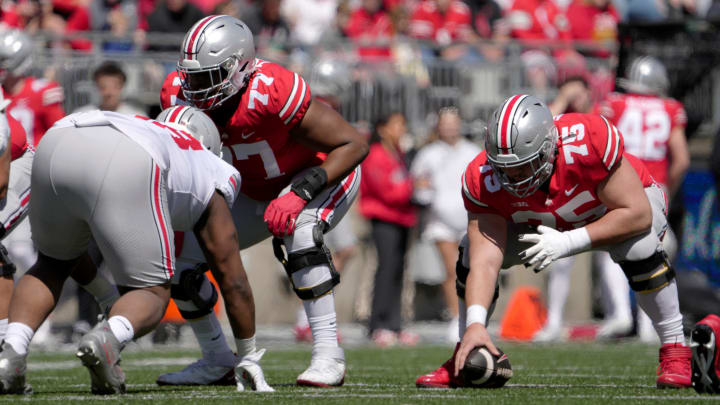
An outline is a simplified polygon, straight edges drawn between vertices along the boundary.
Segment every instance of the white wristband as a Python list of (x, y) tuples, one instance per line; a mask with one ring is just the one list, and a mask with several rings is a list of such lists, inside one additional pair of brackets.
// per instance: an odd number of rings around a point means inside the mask
[(477, 305), (472, 305), (467, 308), (466, 313), (466, 327), (468, 327), (474, 323), (479, 323), (485, 326), (487, 318), (487, 310), (484, 306), (476, 304)]
[(563, 257), (571, 256), (576, 254), (590, 249), (592, 244), (590, 237), (587, 231), (586, 227), (581, 227), (573, 230), (564, 232), (567, 238), (568, 244), (568, 250), (567, 254), (562, 256)]

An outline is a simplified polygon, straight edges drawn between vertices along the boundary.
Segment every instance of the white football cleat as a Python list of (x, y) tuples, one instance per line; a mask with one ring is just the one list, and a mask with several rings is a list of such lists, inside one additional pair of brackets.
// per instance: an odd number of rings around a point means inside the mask
[(311, 364), (306, 370), (297, 377), (296, 383), (300, 386), (323, 387), (335, 387), (344, 385), (345, 371), (345, 358), (343, 349), (339, 347), (333, 348), (313, 348)]
[[(204, 358), (192, 363), (180, 371), (163, 374), (157, 378), (156, 384), (161, 385), (236, 385), (235, 378), (234, 365), (212, 363)], [(233, 362), (237, 361), (236, 357), (233, 353)]]
[(544, 328), (536, 332), (532, 339), (533, 342), (542, 343), (557, 342), (563, 340), (562, 327), (558, 327), (547, 325)]
[(628, 334), (631, 330), (633, 326), (633, 322), (632, 319), (626, 318), (616, 318), (614, 319), (610, 319), (602, 323), (601, 327), (598, 330), (597, 334), (597, 338), (602, 339), (608, 339), (613, 338), (622, 337)]

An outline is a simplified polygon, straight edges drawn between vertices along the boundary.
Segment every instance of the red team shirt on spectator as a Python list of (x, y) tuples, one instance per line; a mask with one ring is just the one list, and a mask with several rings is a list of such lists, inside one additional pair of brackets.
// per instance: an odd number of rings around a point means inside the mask
[(570, 22), (570, 29), (573, 40), (613, 41), (617, 39), (617, 27), (619, 20), (619, 15), (611, 3), (604, 9), (600, 9), (589, 4), (586, 4), (585, 0), (576, 0), (571, 3), (566, 12), (567, 18)]
[[(293, 176), (302, 170), (322, 163), (318, 153), (291, 139), (289, 131), (302, 120), (310, 105), (311, 95), (309, 86), (299, 74), (292, 72), (277, 64), (257, 59), (255, 72), (250, 76), (247, 87), (243, 92), (237, 109), (224, 127), (219, 127), (224, 145), (223, 158), (227, 160), (241, 173), (242, 179), (241, 192), (253, 199), (260, 201), (272, 200), (289, 184)], [(175, 71), (166, 77), (161, 93), (161, 105), (163, 109), (183, 102), (180, 80)]]
[(511, 35), (515, 38), (526, 40), (570, 40), (569, 24), (566, 17), (559, 9), (554, 2), (547, 0), (515, 0), (510, 10), (509, 18), (512, 31)]
[(437, 7), (435, 2), (431, 0), (426, 0), (418, 4), (414, 10), (410, 18), (410, 35), (415, 38), (429, 40), (442, 44), (448, 44), (452, 41), (466, 41), (470, 39), (472, 35), (472, 21), (471, 12), (468, 6), (460, 0), (451, 0), (445, 13), (441, 13)]
[(359, 8), (352, 12), (345, 30), (349, 38), (362, 41), (386, 41), (386, 45), (372, 46), (363, 45), (358, 48), (358, 55), (365, 60), (389, 59), (391, 55), (389, 42), (393, 34), (393, 30), (391, 21), (387, 13), (382, 10), (372, 14), (368, 13), (364, 8)]
[(26, 77), (23, 87), (17, 94), (8, 96), (11, 102), (5, 111), (22, 124), (27, 136), (28, 144), (36, 146), (45, 132), (58, 120), (64, 117), (65, 113), (62, 104), (64, 97), (62, 88), (55, 82), (30, 77)]
[(555, 118), (555, 123), (560, 133), (554, 171), (549, 181), (548, 191), (539, 190), (524, 198), (519, 198), (506, 191), (499, 182), (487, 160), (486, 151), (481, 152), (468, 166), (463, 176), (463, 197), (465, 206), (468, 212), (497, 214), (514, 223), (542, 224), (563, 231), (581, 227), (602, 217), (607, 209), (600, 201), (597, 194), (597, 187), (621, 161), (624, 155), (636, 171), (644, 187), (650, 186), (654, 182), (647, 170), (638, 159), (624, 152), (623, 138), (614, 126), (598, 115), (582, 114), (564, 114)]
[(617, 126), (624, 136), (626, 150), (641, 160), (645, 165), (655, 180), (663, 185), (667, 185), (668, 157), (668, 144), (671, 130), (677, 127), (684, 128), (687, 123), (687, 116), (681, 103), (673, 99), (646, 95), (611, 93), (606, 98), (598, 107), (598, 112), (606, 117)]

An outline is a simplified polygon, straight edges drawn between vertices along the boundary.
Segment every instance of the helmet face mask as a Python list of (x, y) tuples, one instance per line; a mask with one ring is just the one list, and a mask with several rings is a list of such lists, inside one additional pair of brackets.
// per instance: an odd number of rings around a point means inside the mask
[(506, 100), (494, 113), (489, 121), (486, 139), (486, 148), (488, 161), (503, 188), (510, 193), (521, 198), (531, 195), (536, 191), (552, 176), (557, 145), (558, 132), (549, 109), (535, 97), (524, 95), (516, 95)]
[(202, 110), (214, 109), (244, 88), (255, 67), (255, 52), (252, 34), (243, 22), (233, 17), (221, 15), (206, 17), (194, 25), (185, 36), (181, 51), (183, 55), (177, 65), (177, 69), (182, 85), (183, 96), (189, 103)]

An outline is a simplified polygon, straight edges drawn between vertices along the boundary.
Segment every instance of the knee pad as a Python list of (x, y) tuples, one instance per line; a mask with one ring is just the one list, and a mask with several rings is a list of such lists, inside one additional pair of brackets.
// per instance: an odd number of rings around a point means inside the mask
[[(462, 262), (464, 251), (464, 247), (460, 245), (459, 250), (459, 257), (456, 263), (456, 291), (459, 298), (465, 300), (466, 283), (469, 273), (469, 268), (464, 266)], [(488, 320), (499, 296), (499, 283), (496, 283), (495, 289), (490, 309), (488, 309)]]
[(637, 261), (621, 261), (618, 263), (627, 277), (632, 290), (641, 293), (650, 293), (661, 289), (670, 283), (675, 277), (674, 269), (670, 265), (664, 252), (659, 251), (652, 254), (649, 258)]
[[(309, 300), (321, 297), (330, 292), (340, 281), (340, 276), (333, 264), (330, 252), (325, 246), (323, 242), (322, 229), (319, 225), (313, 229), (313, 237), (315, 246), (295, 252), (286, 254), (283, 248), (284, 243), (282, 239), (277, 238), (273, 238), (273, 250), (276, 257), (284, 267), (294, 291), (299, 298), (303, 300)], [(314, 286), (296, 286), (292, 276), (295, 273), (307, 267), (319, 265), (327, 265), (330, 272), (330, 279), (322, 282)]]
[(178, 309), (184, 319), (195, 319), (211, 313), (218, 300), (218, 294), (216, 289), (204, 273), (208, 270), (208, 263), (200, 263), (193, 268), (185, 270), (179, 273), (178, 278), (178, 283), (171, 283), (171, 297), (176, 300), (190, 302), (197, 308), (193, 310), (182, 309), (178, 304)]
[(7, 249), (0, 243), (0, 276), (7, 278), (13, 278), (16, 271), (16, 267), (9, 257)]

